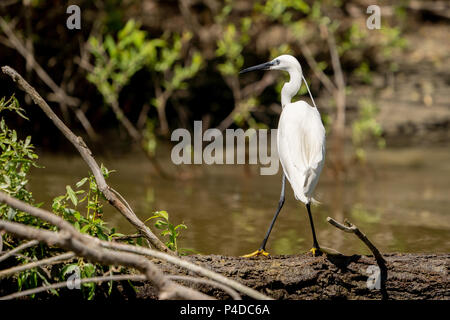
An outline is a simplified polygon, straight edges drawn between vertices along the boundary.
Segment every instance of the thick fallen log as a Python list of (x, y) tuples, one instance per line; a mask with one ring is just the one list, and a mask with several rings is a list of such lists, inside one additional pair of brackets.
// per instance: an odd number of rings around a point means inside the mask
[[(378, 265), (373, 257), (355, 255), (347, 257), (329, 256), (313, 257), (307, 253), (302, 255), (263, 257), (249, 259), (238, 257), (211, 255), (194, 255), (187, 258), (229, 278), (248, 286), (276, 299), (381, 299), (382, 295), (379, 289), (374, 288), (369, 279), (371, 271)], [(388, 270), (386, 285), (388, 299), (398, 300), (413, 299), (450, 299), (450, 293), (448, 271), (450, 254), (395, 254), (384, 254)], [(204, 285), (198, 285), (193, 287), (220, 299), (230, 299), (227, 295), (221, 291)], [(143, 284), (139, 289), (138, 298), (152, 298), (153, 290), (149, 285)], [(171, 273), (177, 272), (183, 274), (183, 270), (175, 270), (171, 268), (164, 270)], [(166, 267), (160, 265), (163, 271)]]

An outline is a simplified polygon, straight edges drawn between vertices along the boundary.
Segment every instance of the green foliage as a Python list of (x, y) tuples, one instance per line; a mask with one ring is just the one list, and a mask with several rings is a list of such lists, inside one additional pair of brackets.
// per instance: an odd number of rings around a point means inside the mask
[(264, 15), (269, 17), (273, 20), (281, 20), (285, 24), (286, 24), (292, 21), (292, 17), (296, 10), (307, 15), (311, 10), (310, 6), (306, 2), (302, 0), (267, 0), (263, 4), (259, 2), (255, 4), (255, 11), (262, 13)]
[[(57, 197), (53, 200), (52, 209), (54, 213), (59, 215), (74, 225), (77, 230), (103, 240), (110, 241), (113, 237), (122, 236), (113, 229), (109, 229), (101, 218), (104, 197), (98, 188), (94, 178), (92, 174), (82, 179), (73, 187), (68, 185), (65, 189), (65, 194)], [(32, 167), (39, 167), (36, 162), (38, 156), (34, 151), (34, 147), (31, 143), (31, 136), (22, 141), (14, 130), (8, 128), (3, 118), (0, 118), (0, 191), (34, 206), (38, 206), (42, 204), (35, 204), (31, 191), (27, 190), (28, 175)], [(0, 219), (7, 219), (33, 227), (56, 231), (55, 227), (24, 212), (18, 211), (2, 203), (0, 207)], [(22, 290), (50, 284), (52, 277), (43, 272), (41, 268), (34, 268), (19, 273), (16, 278), (18, 289)], [(62, 278), (67, 274), (73, 272), (73, 266), (77, 266), (80, 271), (80, 278), (91, 277), (98, 271), (103, 275), (105, 267), (86, 263), (80, 258), (76, 264), (63, 264), (55, 266), (53, 271)], [(50, 248), (43, 244), (25, 249), (15, 259), (21, 264), (43, 259), (61, 251), (55, 248)], [(0, 100), (0, 112), (7, 110), (15, 112), (26, 119), (15, 97), (11, 97), (8, 101), (4, 98)], [(20, 240), (8, 234), (2, 235), (5, 248), (12, 249), (21, 244)], [(89, 299), (94, 298), (95, 288), (95, 283), (83, 284), (82, 292)], [(107, 179), (112, 172), (102, 165), (100, 170)], [(59, 293), (55, 290), (50, 290), (54, 295)], [(83, 205), (84, 213), (78, 210)], [(86, 191), (82, 190), (81, 187), (86, 187)]]
[(224, 59), (224, 62), (219, 64), (218, 67), (219, 72), (224, 76), (237, 75), (242, 67), (244, 62), (244, 59), (242, 53), (243, 49), (250, 39), (249, 32), (251, 25), (251, 18), (243, 18), (240, 22), (240, 27), (230, 23), (224, 26), (224, 32), (217, 42), (216, 56)]
[(180, 237), (179, 230), (183, 229), (187, 229), (187, 225), (183, 224), (176, 225), (176, 226), (169, 221), (169, 214), (165, 211), (156, 211), (153, 216), (152, 216), (145, 221), (146, 222), (153, 219), (157, 219), (154, 225), (158, 229), (162, 230), (161, 235), (168, 237), (166, 244), (168, 248), (176, 252), (179, 251), (177, 243), (177, 239)]
[[(75, 228), (81, 232), (107, 241), (118, 235), (114, 229), (110, 229), (106, 226), (106, 222), (101, 219), (103, 211), (103, 205), (102, 201), (106, 200), (101, 192), (98, 188), (96, 181), (93, 175), (89, 173), (89, 176), (84, 178), (77, 182), (74, 188), (68, 185), (66, 187), (66, 193), (53, 199), (52, 211), (61, 216), (66, 220), (73, 224)], [(102, 171), (105, 178), (112, 172), (102, 166)], [(80, 212), (79, 208), (82, 204), (84, 212)], [(87, 190), (80, 189), (85, 186)]]
[(370, 69), (369, 65), (367, 62), (363, 61), (353, 72), (353, 73), (358, 79), (367, 84), (371, 84), (372, 82), (372, 73)]
[[(38, 167), (35, 161), (39, 157), (34, 151), (34, 147), (31, 143), (31, 137), (29, 136), (24, 140), (19, 139), (16, 131), (8, 128), (3, 118), (0, 118), (0, 147), (1, 151), (0, 160), (0, 191), (4, 192), (18, 199), (30, 204), (35, 203), (32, 194), (26, 187), (28, 180), (27, 176), (32, 167)], [(3, 204), (0, 207), (0, 217), (19, 222), (23, 222), (37, 224), (38, 220), (25, 213), (20, 212)], [(23, 118), (27, 119), (23, 114), (24, 110), (20, 108), (16, 99), (13, 97), (7, 100), (3, 97), (0, 101), (0, 112), (5, 111), (14, 111)]]
[(352, 127), (352, 139), (353, 145), (355, 149), (355, 154), (358, 160), (364, 162), (365, 160), (365, 153), (364, 146), (366, 142), (370, 139), (375, 139), (376, 143), (379, 148), (385, 148), (385, 141), (382, 136), (383, 132), (381, 125), (377, 122), (376, 117), (378, 111), (374, 103), (369, 99), (364, 99), (359, 100), (359, 114), (358, 119), (353, 122)]
[[(30, 135), (24, 141), (18, 137), (17, 132), (6, 125), (5, 120), (1, 117), (0, 122), (0, 191), (8, 194), (13, 197), (32, 205), (40, 206), (40, 204), (36, 205), (32, 193), (27, 189), (28, 177), (27, 177), (32, 167), (38, 167), (36, 161), (39, 157), (34, 151)], [(50, 229), (53, 228), (49, 224), (26, 213), (12, 208), (4, 204), (0, 204), (0, 219), (4, 219), (40, 228)], [(19, 273), (17, 279), (17, 283), (19, 290), (32, 288), (42, 283), (48, 284), (45, 275), (36, 268)], [(19, 263), (27, 263), (29, 260), (40, 259), (48, 254), (48, 248), (40, 245), (21, 251), (22, 255), (16, 257)], [(7, 111), (12, 111), (25, 119), (24, 111), (19, 105), (14, 96), (7, 100), (3, 97), (0, 101), (0, 112)], [(22, 243), (17, 239), (6, 234), (2, 236), (5, 247), (12, 249)]]
[(153, 40), (146, 39), (147, 35), (145, 31), (139, 30), (139, 25), (130, 19), (125, 26), (118, 32), (116, 41), (111, 35), (106, 35), (104, 40), (92, 36), (89, 40), (89, 49), (95, 60), (94, 69), (87, 75), (87, 79), (94, 84), (103, 96), (105, 101), (110, 104), (117, 100), (120, 92), (123, 87), (128, 84), (131, 78), (134, 74), (156, 58), (157, 51), (157, 47), (161, 45), (161, 40), (157, 39)]
[[(160, 82), (165, 92), (169, 93), (169, 97), (174, 91), (178, 90), (187, 89), (188, 85), (187, 81), (191, 79), (200, 71), (203, 66), (203, 58), (199, 51), (194, 51), (189, 61), (184, 61), (185, 50), (193, 35), (189, 32), (184, 32), (181, 36), (175, 33), (172, 35), (172, 39), (159, 39), (160, 43), (160, 48), (156, 57), (149, 65), (150, 70), (153, 71), (155, 79)], [(168, 97), (163, 95), (160, 95), (151, 100), (151, 104), (157, 108), (163, 108)], [(165, 38), (169, 38), (167, 35)]]
[[(103, 269), (102, 267), (89, 263), (85, 263), (82, 259), (78, 259), (77, 263), (66, 264), (60, 271), (60, 279), (69, 281), (74, 280), (71, 284), (76, 285), (76, 280), (84, 278), (89, 278), (97, 276), (97, 268)], [(82, 293), (88, 300), (92, 300), (95, 296), (96, 283), (84, 283), (79, 285)]]
[(27, 120), (30, 120), (24, 115), (24, 111), (19, 105), (19, 103), (13, 94), (7, 101), (5, 97), (1, 98), (0, 101), (0, 112), (5, 111), (13, 111), (21, 117)]

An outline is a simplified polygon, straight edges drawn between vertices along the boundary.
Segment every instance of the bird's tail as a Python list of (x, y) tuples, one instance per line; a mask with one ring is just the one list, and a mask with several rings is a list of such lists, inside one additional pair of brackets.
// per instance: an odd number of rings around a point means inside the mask
[[(309, 187), (309, 184), (312, 182), (309, 180), (313, 179), (313, 177), (315, 174), (314, 170), (310, 167), (307, 170), (306, 168), (304, 175), (305, 175), (304, 188), (305, 189)], [(308, 200), (308, 201), (314, 205), (320, 205), (321, 203), (317, 200), (312, 197), (311, 198), (311, 194), (306, 195)], [(312, 194), (312, 191), (311, 192)]]

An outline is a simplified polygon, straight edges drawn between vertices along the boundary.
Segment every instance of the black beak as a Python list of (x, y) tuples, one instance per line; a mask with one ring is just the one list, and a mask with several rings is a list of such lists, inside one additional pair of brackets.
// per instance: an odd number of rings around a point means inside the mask
[(268, 62), (254, 66), (244, 69), (239, 72), (239, 74), (241, 74), (257, 70), (269, 70), (269, 68), (275, 64), (273, 63), (275, 62), (271, 61), (269, 62)]

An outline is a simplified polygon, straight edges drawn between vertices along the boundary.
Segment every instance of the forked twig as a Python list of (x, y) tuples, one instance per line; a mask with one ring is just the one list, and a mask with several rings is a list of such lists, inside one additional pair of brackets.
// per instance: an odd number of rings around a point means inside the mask
[(369, 240), (365, 234), (360, 231), (357, 227), (346, 219), (345, 218), (344, 225), (329, 217), (327, 217), (327, 222), (339, 229), (345, 232), (355, 234), (370, 250), (373, 254), (380, 269), (381, 279), (381, 291), (383, 299), (387, 299), (388, 297), (386, 289), (387, 270), (386, 261), (383, 257), (380, 252), (373, 243)]
[[(50, 290), (60, 289), (61, 288), (68, 287), (68, 281), (64, 281), (48, 285), (42, 286), (35, 288), (14, 293), (6, 296), (0, 297), (0, 300), (9, 300), (18, 298), (43, 292)], [(92, 283), (96, 283), (108, 281), (121, 281), (125, 280), (136, 281), (142, 281), (147, 278), (143, 275), (111, 275), (107, 276), (97, 277), (78, 279), (74, 280), (77, 284)]]

